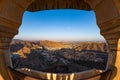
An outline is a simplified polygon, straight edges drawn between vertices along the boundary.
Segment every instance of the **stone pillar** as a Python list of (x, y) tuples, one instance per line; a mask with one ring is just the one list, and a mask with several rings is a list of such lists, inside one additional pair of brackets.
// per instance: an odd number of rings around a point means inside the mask
[(10, 43), (12, 39), (18, 32), (18, 30), (20, 26), (22, 21), (22, 17), (24, 12), (33, 0), (0, 0), (0, 80), (11, 80), (12, 78), (9, 73), (7, 67), (10, 66), (12, 67), (11, 59), (10, 55), (9, 50)]
[(9, 80), (10, 80), (10, 78), (7, 70), (7, 66), (12, 66), (11, 58), (9, 52), (9, 46), (12, 39), (15, 34), (9, 32), (5, 32), (8, 30), (6, 28), (6, 31), (2, 32), (1, 29), (1, 25), (0, 27), (0, 74), (1, 76), (0, 80), (2, 80), (1, 78), (3, 78), (3, 80)]
[(119, 54), (120, 46), (119, 48), (120, 44), (120, 40), (119, 42), (120, 36), (120, 26), (119, 25), (120, 21), (116, 19), (114, 20), (109, 21), (111, 22), (107, 22), (101, 25), (99, 25), (100, 29), (101, 29), (101, 33), (105, 38), (107, 42), (109, 47), (108, 46), (109, 50), (109, 53), (107, 67), (106, 69), (112, 69), (113, 70), (113, 74), (112, 75), (111, 80), (119, 80), (120, 78), (119, 73), (120, 75), (120, 62), (119, 57), (120, 59), (120, 52)]
[[(12, 67), (12, 65), (10, 53), (9, 51), (10, 43), (11, 42), (13, 37), (14, 37), (15, 33), (5, 32), (1, 32), (0, 30), (0, 49), (1, 53), (4, 53), (5, 61), (6, 66), (8, 66)], [(0, 26), (0, 28), (1, 28), (1, 27)], [(7, 30), (7, 29), (6, 28), (6, 30)], [(4, 34), (4, 35), (3, 36), (3, 34)], [(7, 54), (6, 55), (6, 53), (7, 53)]]
[(109, 47), (109, 56), (106, 70), (108, 69), (112, 69), (113, 71), (112, 75), (111, 80), (120, 80), (120, 75), (119, 77), (120, 71), (120, 59), (119, 61), (120, 55), (120, 50), (119, 52), (120, 48), (119, 46), (120, 40), (119, 42), (120, 34), (120, 5), (119, 7), (120, 3), (120, 0), (83, 0), (85, 1), (89, 4), (94, 11), (96, 15), (97, 21), (97, 23), (100, 29), (101, 33), (101, 35), (103, 35), (107, 42)]
[[(120, 80), (120, 39), (119, 37), (117, 49), (116, 54), (117, 52), (116, 56), (115, 67), (113, 71), (113, 73), (111, 77), (111, 80)], [(120, 32), (119, 31), (119, 33), (120, 33)]]

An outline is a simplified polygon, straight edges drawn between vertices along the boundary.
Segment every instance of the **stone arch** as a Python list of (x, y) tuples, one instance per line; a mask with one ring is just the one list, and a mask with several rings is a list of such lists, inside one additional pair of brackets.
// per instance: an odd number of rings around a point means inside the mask
[[(95, 11), (97, 20), (97, 23), (101, 31), (101, 33), (105, 38), (107, 41), (109, 45), (109, 49), (110, 53), (109, 54), (109, 58), (108, 62), (107, 69), (111, 69), (113, 71), (112, 75), (114, 78), (114, 80), (119, 80), (120, 78), (119, 73), (120, 75), (120, 64), (119, 60), (120, 56), (120, 19), (120, 1), (118, 0), (70, 0), (48, 0), (35, 0), (34, 4), (33, 2), (32, 4), (33, 0), (4, 0), (4, 3), (0, 3), (0, 78), (4, 80), (11, 80), (12, 78), (8, 72), (7, 67), (7, 66), (11, 66), (10, 57), (9, 55), (8, 57), (9, 46), (11, 39), (18, 33), (18, 29), (21, 24), (23, 14), (26, 9), (30, 11), (46, 10), (50, 9), (67, 8), (82, 9), (87, 10), (91, 10), (91, 9)], [(36, 2), (39, 1), (41, 2)], [(31, 5), (29, 4), (32, 3)], [(113, 79), (112, 77), (111, 80)], [(62, 4), (64, 5), (61, 5)]]

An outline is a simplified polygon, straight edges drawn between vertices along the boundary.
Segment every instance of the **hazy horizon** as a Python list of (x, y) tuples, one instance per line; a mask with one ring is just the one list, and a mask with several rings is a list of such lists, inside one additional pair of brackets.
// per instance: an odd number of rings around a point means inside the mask
[(26, 40), (42, 40), (59, 41), (105, 41), (103, 37), (100, 35), (100, 31), (96, 23), (96, 19), (95, 15), (93, 11), (73, 10), (67, 10), (60, 9), (62, 10), (50, 10), (35, 12), (34, 13), (30, 12), (25, 12), (23, 17), (23, 21), (21, 26), (19, 30), (19, 35), (17, 35), (13, 38), (15, 39)]
[(101, 40), (96, 41), (98, 40), (92, 40), (90, 41), (91, 40), (86, 41), (88, 40), (84, 41), (86, 40), (75, 40), (77, 41), (73, 40), (42, 40), (38, 39), (40, 40), (36, 40), (24, 39), (12, 39), (15, 40), (28, 41), (47, 41), (60, 42), (107, 42), (104, 40), (99, 41)]

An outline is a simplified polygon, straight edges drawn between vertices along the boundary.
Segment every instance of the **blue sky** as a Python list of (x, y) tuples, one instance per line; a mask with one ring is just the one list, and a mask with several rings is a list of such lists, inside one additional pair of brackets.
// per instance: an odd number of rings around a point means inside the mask
[(19, 29), (19, 35), (17, 35), (16, 34), (15, 39), (34, 40), (55, 40), (76, 41), (100, 41), (105, 39), (100, 35), (100, 31), (97, 25), (96, 24), (96, 19), (95, 15), (93, 11), (73, 10), (67, 10), (60, 9), (62, 10), (49, 10), (36, 12), (32, 13), (33, 12), (27, 12), (27, 11), (24, 13), (23, 20), (21, 27)]

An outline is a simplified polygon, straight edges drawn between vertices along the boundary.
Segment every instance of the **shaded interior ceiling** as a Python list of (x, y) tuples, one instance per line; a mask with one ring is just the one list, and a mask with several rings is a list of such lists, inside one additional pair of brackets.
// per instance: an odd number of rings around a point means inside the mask
[(57, 9), (76, 9), (87, 10), (91, 10), (90, 6), (86, 3), (85, 4), (84, 0), (35, 0), (28, 8), (27, 10), (33, 12), (43, 10)]

